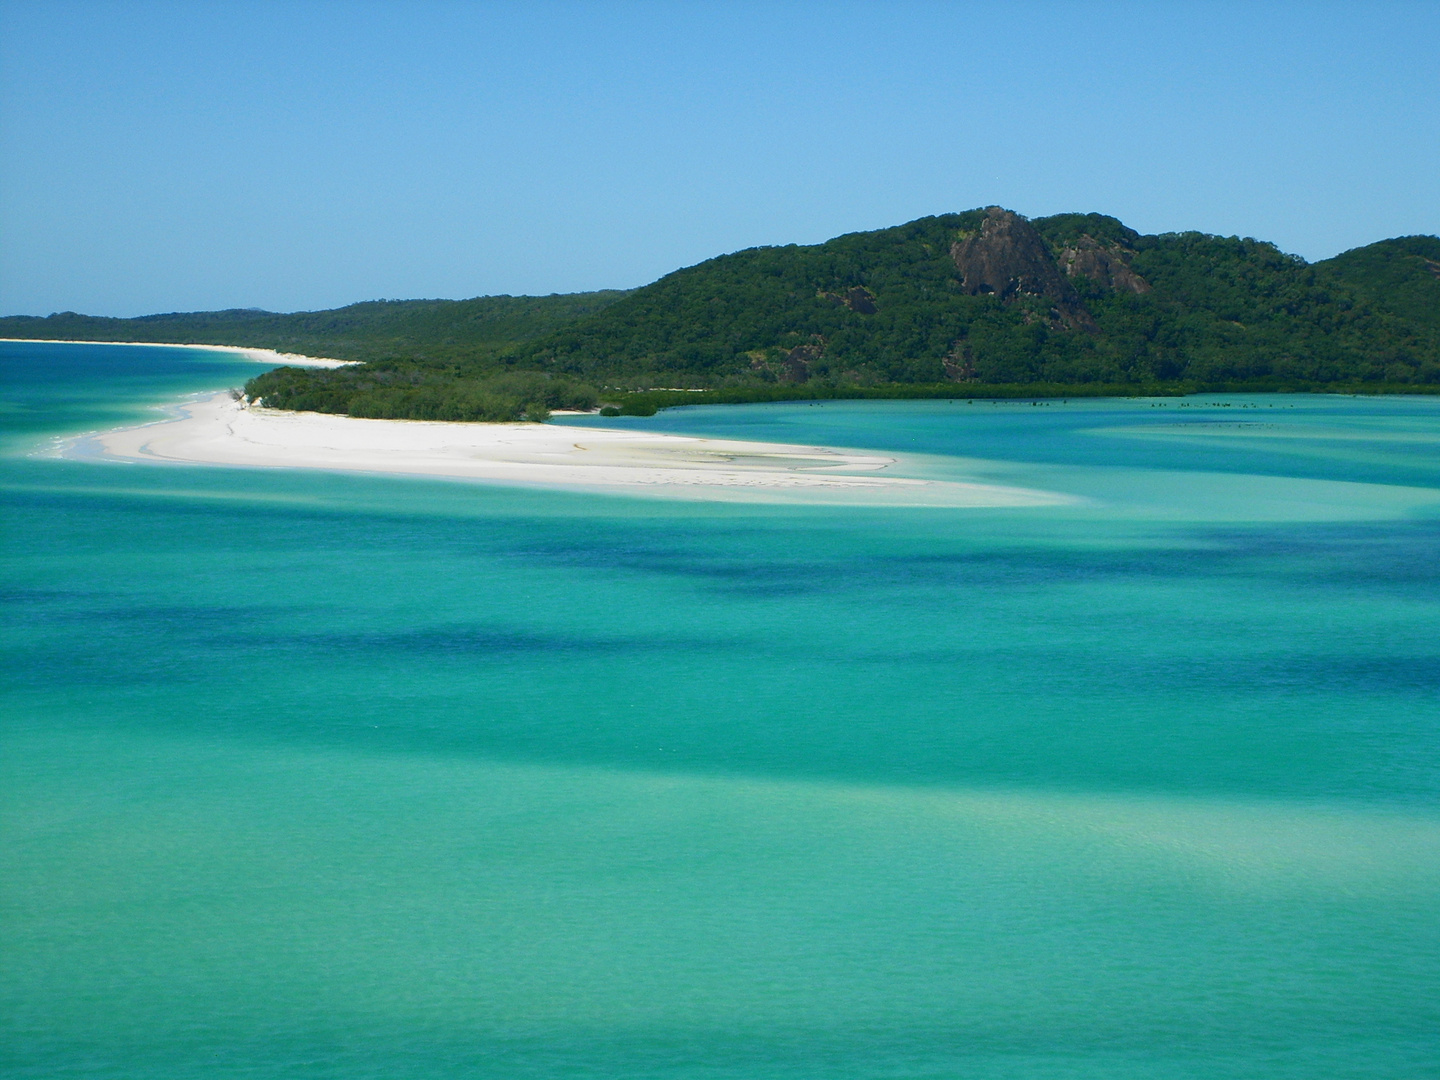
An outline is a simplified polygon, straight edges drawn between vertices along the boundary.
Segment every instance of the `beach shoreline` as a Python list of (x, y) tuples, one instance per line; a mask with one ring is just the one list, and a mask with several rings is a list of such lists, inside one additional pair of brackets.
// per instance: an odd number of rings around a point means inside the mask
[(294, 468), (415, 476), (498, 484), (727, 501), (844, 503), (978, 507), (1027, 507), (1066, 504), (1075, 500), (1055, 493), (1015, 487), (896, 475), (897, 457), (856, 450), (690, 437), (626, 429), (528, 423), (478, 423), (377, 419), (265, 409), (222, 393), (178, 405), (180, 417), (76, 438), (60, 452), (67, 456), (118, 461), (265, 468)]
[(209, 344), (186, 344), (166, 342), (126, 342), (59, 339), (0, 338), (0, 342), (48, 344), (105, 345), (199, 349), (237, 354), (248, 360), (259, 363), (272, 363), (278, 366), (329, 368), (351, 366), (360, 362), (279, 352), (269, 349)]

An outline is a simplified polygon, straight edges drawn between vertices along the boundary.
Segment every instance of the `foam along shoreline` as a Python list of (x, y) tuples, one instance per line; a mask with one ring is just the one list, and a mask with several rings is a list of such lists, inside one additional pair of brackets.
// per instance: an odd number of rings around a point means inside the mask
[(0, 341), (43, 344), (111, 345), (117, 346), (197, 349), (235, 354), (251, 361), (279, 366), (335, 368), (353, 365), (360, 362), (307, 356), (299, 354), (283, 353), (268, 349), (208, 344), (189, 344), (146, 342), (117, 342), (56, 339), (0, 338)]
[(1026, 507), (1067, 504), (1076, 500), (1050, 492), (985, 484), (921, 479), (886, 474), (898, 458), (827, 448), (696, 438), (619, 429), (523, 423), (492, 424), (369, 419), (248, 407), (224, 393), (182, 405), (182, 417), (75, 440), (64, 454), (134, 461), (314, 469), (440, 477), (503, 484), (533, 485), (710, 500), (983, 507)]

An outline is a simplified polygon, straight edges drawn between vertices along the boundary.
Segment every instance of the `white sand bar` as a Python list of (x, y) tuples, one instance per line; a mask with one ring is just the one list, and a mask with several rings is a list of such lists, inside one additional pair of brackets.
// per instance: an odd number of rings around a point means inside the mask
[(61, 339), (42, 339), (0, 338), (0, 341), (45, 344), (112, 345), (124, 346), (200, 349), (234, 354), (251, 361), (281, 366), (331, 368), (348, 366), (359, 362), (326, 358), (312, 357), (267, 349), (206, 344), (188, 344), (141, 342), (114, 342)]
[(420, 475), (478, 481), (723, 500), (1008, 507), (1053, 505), (1075, 501), (1066, 496), (1030, 489), (886, 475), (898, 459), (861, 452), (812, 447), (696, 438), (612, 428), (591, 428), (528, 423), (489, 424), (366, 419), (246, 407), (221, 393), (184, 406), (182, 418), (97, 435), (72, 454), (97, 445), (104, 457), (134, 461), (177, 462), (253, 467), (279, 467)]

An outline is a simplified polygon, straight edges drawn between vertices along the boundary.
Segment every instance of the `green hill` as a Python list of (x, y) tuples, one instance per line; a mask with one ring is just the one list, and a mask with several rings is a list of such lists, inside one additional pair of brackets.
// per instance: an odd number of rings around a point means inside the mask
[(1434, 330), (1440, 330), (1440, 237), (1420, 235), (1391, 239), (1348, 251), (1316, 265), (1323, 279), (1330, 278), (1353, 290), (1371, 304), (1383, 310)]
[(759, 381), (865, 386), (892, 383), (1269, 383), (1392, 382), (1426, 385), (1440, 383), (1440, 283), (1422, 252), (1440, 245), (1435, 238), (1388, 241), (1313, 266), (1262, 241), (1187, 233), (1143, 236), (1102, 215), (1063, 215), (1031, 221), (996, 209), (920, 219), (897, 228), (842, 236), (821, 245), (751, 249), (672, 273), (598, 314), (518, 348), (514, 364), (596, 378), (676, 386), (736, 386)]
[(993, 207), (920, 219), (894, 228), (841, 236), (822, 244), (755, 248), (709, 259), (635, 291), (448, 301), (374, 302), (331, 311), (284, 315), (243, 311), (111, 320), (65, 314), (43, 319), (0, 319), (0, 336), (167, 341), (248, 345), (367, 361), (361, 366), (333, 371), (285, 369), (252, 379), (248, 392), (277, 407), (421, 418), (500, 419), (608, 399), (641, 413), (669, 403), (809, 397), (1146, 393), (1228, 388), (1440, 392), (1440, 237), (1416, 236), (1382, 241), (1312, 265), (1263, 241), (1194, 233), (1143, 235), (1102, 214), (1065, 214), (1033, 220)]

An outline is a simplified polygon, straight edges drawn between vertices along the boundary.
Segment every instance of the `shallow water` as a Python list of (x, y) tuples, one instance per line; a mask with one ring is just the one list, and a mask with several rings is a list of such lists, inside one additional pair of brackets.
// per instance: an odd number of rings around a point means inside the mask
[(25, 456), (55, 436), (156, 417), (154, 404), (241, 382), (259, 367), (194, 350), (0, 344), (6, 677), (0, 733), (0, 1068), (14, 1077), (1416, 1077), (1440, 1070), (1440, 401), (1291, 397), (999, 404), (859, 402), (678, 410), (613, 426), (898, 452), (907, 475), (1016, 484), (1075, 496), (1074, 505), (1000, 510), (753, 505), (633, 498), (374, 476), (109, 463)]

